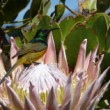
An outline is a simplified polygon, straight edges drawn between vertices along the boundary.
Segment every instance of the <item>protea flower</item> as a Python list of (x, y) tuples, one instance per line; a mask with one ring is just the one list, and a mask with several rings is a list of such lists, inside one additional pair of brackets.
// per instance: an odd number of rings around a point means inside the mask
[[(0, 97), (2, 98), (1, 102), (1, 106), (4, 107), (3, 105), (4, 105), (13, 110), (93, 110), (103, 95), (108, 86), (110, 82), (106, 83), (102, 88), (102, 82), (109, 68), (107, 68), (100, 76), (99, 74), (100, 66), (104, 55), (101, 55), (101, 56), (96, 63), (96, 56), (98, 48), (98, 45), (94, 50), (94, 51), (89, 53), (86, 58), (86, 51), (87, 39), (84, 40), (81, 45), (80, 48), (77, 61), (74, 70), (74, 72), (69, 72), (68, 65), (66, 57), (64, 45), (62, 43), (62, 46), (58, 56), (58, 60), (57, 62), (56, 52), (53, 39), (52, 37), (52, 33), (50, 33), (49, 38), (48, 44), (48, 48), (46, 54), (39, 60), (40, 64), (36, 65), (32, 64), (29, 68), (24, 68), (22, 65), (15, 70), (14, 70), (12, 74), (12, 78), (7, 78), (6, 81), (6, 86), (4, 85), (1, 86), (1, 95)], [(17, 51), (18, 50), (14, 41), (15, 40), (11, 38), (11, 45), (10, 56), (13, 56)], [(0, 55), (0, 65), (2, 73), (5, 71), (2, 60), (2, 58)], [(11, 59), (11, 63), (12, 65), (16, 62), (17, 58), (13, 59)], [(7, 92), (4, 90), (7, 89)]]

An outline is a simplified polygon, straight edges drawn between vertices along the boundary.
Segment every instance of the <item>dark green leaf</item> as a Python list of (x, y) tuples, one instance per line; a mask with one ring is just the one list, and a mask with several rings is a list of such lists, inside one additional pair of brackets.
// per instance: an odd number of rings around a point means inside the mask
[(15, 19), (19, 12), (20, 11), (26, 6), (29, 1), (30, 0), (7, 0), (6, 4), (3, 9), (3, 11), (5, 15), (5, 21), (10, 21), (14, 19)]
[(98, 13), (96, 14), (95, 15), (90, 17), (87, 22), (86, 27), (91, 29), (92, 31), (93, 29), (94, 34), (96, 34), (98, 38), (101, 52), (102, 50), (107, 48), (106, 39), (107, 39), (106, 36), (108, 29), (109, 29), (110, 21), (109, 17), (104, 13)]
[(60, 22), (60, 26), (62, 33), (62, 40), (64, 40), (69, 33), (70, 33), (72, 28), (76, 25), (80, 23), (83, 23), (85, 19), (85, 17), (83, 16), (78, 16), (74, 18), (71, 16), (68, 17), (64, 19)]
[(96, 14), (92, 16), (88, 19), (86, 26), (87, 27), (92, 28), (94, 23), (101, 15), (102, 14)]
[[(104, 58), (101, 65), (101, 71), (103, 71), (108, 67), (110, 66), (110, 53), (106, 51), (103, 51), (102, 54), (104, 54)], [(110, 89), (109, 87), (107, 91), (105, 95), (104, 93), (103, 100), (108, 99), (110, 102)], [(107, 83), (110, 79), (110, 73), (109, 75), (110, 71), (110, 68), (109, 71), (108, 71), (106, 76), (104, 80), (104, 83)], [(109, 105), (109, 107), (110, 107), (110, 106)]]
[(42, 3), (42, 0), (32, 0), (31, 9), (30, 7), (30, 12), (31, 18), (32, 18), (39, 13), (40, 8)]
[[(53, 23), (51, 27), (50, 23), (51, 19), (50, 17), (45, 15), (45, 16), (42, 17), (39, 23), (38, 28), (38, 29), (42, 28), (43, 29), (56, 28), (58, 27), (59, 28), (58, 22), (57, 24), (55, 21), (54, 25)], [(53, 35), (54, 39), (57, 52), (58, 52), (61, 46), (61, 33), (60, 29), (53, 31)]]
[(66, 38), (64, 43), (66, 47), (66, 51), (67, 57), (68, 62), (71, 67), (74, 67), (76, 63), (76, 58), (77, 60), (80, 45), (83, 40), (85, 39), (89, 40), (87, 41), (88, 43), (87, 48), (87, 52), (88, 52), (94, 48), (96, 47), (94, 46), (96, 46), (98, 42), (97, 43), (97, 39), (96, 37), (91, 30), (88, 29), (84, 26), (77, 26), (77, 27), (73, 29), (73, 30)]
[(39, 23), (38, 28), (48, 29), (50, 27), (50, 23), (51, 19), (49, 16), (45, 15), (43, 16), (42, 16)]
[[(59, 29), (54, 31), (53, 32), (53, 36), (55, 43), (57, 53), (58, 53), (61, 47), (61, 30)], [(58, 23), (54, 23), (52, 26), (52, 28), (58, 28), (56, 27), (60, 28)]]
[[(95, 110), (105, 109), (108, 110), (106, 109), (110, 109), (109, 105), (103, 100), (101, 100), (98, 105), (100, 108)], [(106, 94), (105, 92), (104, 96)]]
[(4, 18), (4, 14), (2, 10), (0, 10), (0, 26), (4, 25), (3, 24)]
[(110, 51), (110, 27), (108, 31), (107, 30), (106, 42), (105, 41), (106, 45), (106, 48), (105, 48), (109, 53)]
[(54, 20), (59, 21), (63, 14), (65, 10), (65, 6), (63, 4), (59, 4), (55, 6), (55, 15)]
[(7, 26), (7, 30), (9, 31), (8, 34), (10, 36), (18, 37), (16, 36), (18, 36), (22, 37), (21, 29), (15, 29), (15, 26)]
[(31, 18), (30, 17), (30, 12), (31, 11), (27, 10), (23, 17), (23, 19)]
[[(110, 88), (108, 88), (106, 92), (102, 98), (103, 99), (99, 102), (105, 102), (106, 99), (105, 107), (109, 109), (108, 110), (110, 109), (110, 107), (107, 102), (107, 101), (110, 101)], [(101, 104), (103, 103), (99, 103), (102, 108), (102, 105)], [(109, 72), (108, 73), (109, 75)], [(107, 81), (106, 80), (106, 82), (107, 82)], [(110, 102), (109, 102), (109, 103), (110, 103)]]
[(97, 0), (97, 8), (98, 12), (103, 12), (107, 9), (109, 8), (110, 4), (110, 0)]
[[(106, 51), (101, 52), (104, 54), (104, 59), (103, 59), (101, 67), (103, 68), (101, 68), (102, 70), (103, 72), (109, 65), (110, 67), (110, 60), (109, 62), (110, 58), (110, 53)], [(106, 74), (109, 75), (108, 79), (109, 81), (110, 75), (110, 74)], [(110, 71), (110, 70), (109, 69), (109, 71)]]
[(100, 48), (102, 51), (105, 47), (105, 41), (107, 29), (106, 21), (104, 17), (102, 16), (101, 16), (94, 22), (93, 29), (95, 32), (95, 33), (98, 37)]
[(94, 24), (99, 17), (104, 17), (106, 22), (107, 28), (108, 30), (110, 22), (109, 16), (104, 13), (97, 13), (93, 15), (88, 19), (86, 26), (87, 24), (87, 28), (88, 27), (92, 28)]

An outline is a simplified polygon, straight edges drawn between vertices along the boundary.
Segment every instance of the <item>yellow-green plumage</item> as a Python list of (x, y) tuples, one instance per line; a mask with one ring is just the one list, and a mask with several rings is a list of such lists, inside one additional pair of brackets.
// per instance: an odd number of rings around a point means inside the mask
[(19, 57), (20, 56), (27, 54), (27, 53), (36, 52), (42, 51), (43, 49), (47, 48), (47, 45), (46, 45), (42, 43), (39, 42), (35, 43), (31, 44), (33, 43), (29, 43), (25, 45), (18, 51), (16, 55), (13, 56), (13, 58), (17, 56)]
[(31, 63), (36, 61), (42, 57), (46, 51), (47, 49), (47, 47), (42, 50), (37, 52), (30, 52), (24, 55), (18, 60), (18, 64), (20, 65), (21, 64), (31, 64)]

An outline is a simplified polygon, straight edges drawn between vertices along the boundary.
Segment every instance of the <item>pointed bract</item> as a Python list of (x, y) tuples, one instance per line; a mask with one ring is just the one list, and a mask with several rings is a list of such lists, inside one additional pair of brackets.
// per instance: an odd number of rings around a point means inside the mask
[[(87, 70), (87, 73), (86, 73), (88, 76), (88, 81), (90, 82), (94, 81), (92, 80), (93, 78), (93, 74), (95, 74), (95, 70), (96, 66), (94, 61), (93, 61), (91, 57), (90, 60)], [(91, 56), (92, 58), (92, 55)]]
[(23, 110), (23, 106), (17, 94), (16, 93), (11, 87), (7, 85), (6, 88), (7, 86), (7, 93), (11, 104), (13, 108), (14, 109), (19, 110)]
[(0, 47), (0, 77), (3, 77), (6, 72), (5, 70), (3, 61), (2, 56), (2, 49)]
[(52, 87), (47, 98), (46, 109), (47, 110), (59, 110), (58, 107), (58, 106), (55, 95), (53, 87)]
[(34, 106), (29, 99), (25, 96), (25, 100), (24, 109), (22, 110), (36, 110)]
[(93, 98), (89, 105), (88, 105), (86, 110), (94, 110), (94, 106), (96, 102), (97, 96)]
[(76, 110), (78, 107), (78, 103), (80, 99), (82, 87), (82, 79), (81, 79), (77, 82), (73, 95), (73, 97), (71, 97), (71, 105), (70, 108), (71, 106), (70, 110)]
[(98, 44), (92, 53), (92, 55), (91, 60), (95, 62), (96, 56), (99, 46)]
[[(10, 38), (11, 43), (10, 56), (11, 63), (11, 67), (16, 63), (18, 58), (17, 57), (13, 58), (12, 58), (18, 51), (18, 49), (15, 41), (13, 37)], [(12, 74), (12, 78), (13, 80), (17, 80), (19, 76), (19, 73), (22, 71), (23, 67), (21, 64), (20, 66), (19, 66), (15, 69), (13, 70)]]
[(52, 32), (50, 32), (48, 42), (48, 46), (46, 54), (45, 53), (44, 63), (48, 64), (51, 63), (49, 64), (53, 63), (57, 63), (56, 52), (55, 46), (53, 38)]
[(74, 74), (75, 74), (82, 71), (84, 68), (84, 63), (86, 55), (86, 51), (87, 39), (85, 39), (82, 43), (80, 47), (80, 50), (79, 51), (77, 60), (76, 65), (74, 70)]
[(110, 81), (106, 83), (100, 90), (97, 97), (98, 97), (96, 100), (95, 106), (97, 103), (98, 103), (103, 96), (104, 94), (107, 90), (110, 84)]
[(87, 71), (88, 66), (90, 62), (91, 52), (87, 55), (87, 56), (84, 63), (84, 71)]
[(106, 83), (101, 89), (98, 94), (98, 95), (95, 96), (91, 101), (87, 108), (87, 110), (94, 110), (96, 106), (100, 100), (103, 96), (103, 95), (107, 89), (110, 84), (110, 81)]
[(71, 103), (70, 99), (68, 102), (64, 104), (61, 110), (70, 110), (70, 101)]
[(98, 49), (99, 45), (98, 44), (94, 50), (91, 55), (89, 64), (87, 69), (88, 81), (91, 82), (96, 79), (94, 79), (94, 74), (97, 74), (95, 73), (96, 69), (96, 65), (95, 62), (96, 56)]
[(10, 38), (11, 46), (10, 53), (11, 65), (12, 67), (17, 61), (17, 57), (13, 58), (12, 58), (18, 51), (18, 47), (17, 49), (16, 43), (13, 37)]
[(64, 46), (62, 43), (62, 48), (60, 50), (58, 58), (58, 64), (59, 68), (66, 74), (67, 77), (69, 74), (69, 70), (67, 60), (65, 51)]
[(70, 74), (67, 81), (66, 85), (64, 89), (64, 95), (63, 99), (62, 104), (63, 105), (68, 102), (71, 98), (72, 92), (72, 75)]
[(43, 105), (42, 104), (38, 96), (34, 86), (33, 86), (31, 82), (30, 81), (29, 93), (30, 99), (34, 106), (35, 106), (36, 110), (42, 110)]
[(90, 102), (90, 96), (92, 92), (95, 82), (95, 81), (92, 83), (91, 84), (87, 89), (83, 95), (80, 102), (79, 101), (78, 109), (81, 110), (85, 110)]
[(110, 67), (108, 67), (101, 75), (98, 79), (97, 79), (92, 92), (91, 97), (95, 97), (93, 96), (97, 95), (97, 92), (100, 88), (104, 79), (106, 74), (107, 74), (107, 70), (108, 71)]

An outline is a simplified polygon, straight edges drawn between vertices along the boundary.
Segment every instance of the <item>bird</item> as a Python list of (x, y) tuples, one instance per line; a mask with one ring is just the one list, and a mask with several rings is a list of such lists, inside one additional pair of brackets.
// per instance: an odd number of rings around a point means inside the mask
[(39, 59), (44, 55), (46, 51), (48, 46), (47, 42), (48, 40), (48, 36), (51, 30), (52, 31), (59, 29), (60, 28), (54, 28), (50, 29), (39, 29), (36, 33), (33, 39), (29, 41), (30, 42), (21, 47), (17, 53), (13, 56), (11, 57), (14, 58), (18, 56), (18, 60), (17, 61), (8, 71), (0, 81), (0, 85), (4, 82), (6, 77), (8, 77), (17, 66), (23, 64), (30, 64), (37, 61)]

